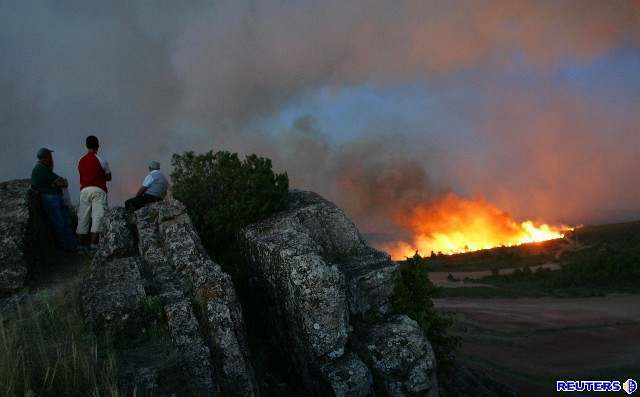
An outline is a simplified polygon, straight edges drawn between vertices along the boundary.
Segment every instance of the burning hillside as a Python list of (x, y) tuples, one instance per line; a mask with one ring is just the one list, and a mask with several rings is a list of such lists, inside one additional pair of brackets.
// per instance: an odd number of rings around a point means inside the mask
[(409, 230), (413, 236), (411, 241), (399, 241), (383, 244), (379, 247), (390, 253), (393, 259), (398, 260), (412, 256), (416, 251), (423, 256), (438, 253), (450, 254), (473, 251), (501, 246), (511, 246), (560, 238), (564, 237), (564, 233), (572, 229), (568, 226), (550, 225), (529, 220), (518, 222), (505, 212), (483, 199), (466, 199), (450, 193), (439, 199), (417, 206), (408, 212), (398, 212), (393, 215), (395, 222)]

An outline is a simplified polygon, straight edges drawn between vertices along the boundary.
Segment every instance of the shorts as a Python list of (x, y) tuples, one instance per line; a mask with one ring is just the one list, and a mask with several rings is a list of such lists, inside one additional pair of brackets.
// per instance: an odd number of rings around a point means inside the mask
[(98, 187), (90, 186), (81, 190), (80, 194), (80, 198), (77, 215), (78, 215), (78, 223), (76, 231), (77, 234), (98, 233), (102, 219), (108, 207), (107, 197), (107, 193)]

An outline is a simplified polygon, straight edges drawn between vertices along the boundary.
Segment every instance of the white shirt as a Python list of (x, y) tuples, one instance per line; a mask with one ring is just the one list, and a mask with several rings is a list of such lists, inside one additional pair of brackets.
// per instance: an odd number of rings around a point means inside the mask
[(108, 162), (105, 160), (104, 160), (96, 154), (96, 157), (99, 161), (105, 173), (109, 174), (111, 173)]
[(165, 195), (169, 185), (168, 181), (164, 175), (158, 170), (153, 170), (146, 176), (144, 180), (142, 185), (147, 188), (145, 194), (151, 195), (157, 197), (163, 198)]

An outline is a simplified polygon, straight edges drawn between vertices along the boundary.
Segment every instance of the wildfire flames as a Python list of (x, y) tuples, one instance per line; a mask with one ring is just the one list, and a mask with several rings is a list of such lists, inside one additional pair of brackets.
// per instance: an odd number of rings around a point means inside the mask
[(399, 213), (394, 216), (396, 222), (405, 227), (413, 234), (413, 242), (399, 241), (383, 245), (381, 248), (390, 253), (393, 259), (398, 260), (413, 256), (416, 251), (424, 257), (434, 253), (452, 254), (473, 251), (501, 246), (511, 246), (560, 238), (572, 228), (565, 226), (553, 226), (546, 224), (537, 224), (532, 221), (517, 222), (510, 215), (483, 199), (465, 199), (453, 194), (449, 194), (434, 202), (418, 206), (408, 212)]

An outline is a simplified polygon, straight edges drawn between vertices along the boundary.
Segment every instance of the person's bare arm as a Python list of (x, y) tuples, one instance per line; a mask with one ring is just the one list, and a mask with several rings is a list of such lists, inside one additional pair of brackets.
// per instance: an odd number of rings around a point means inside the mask
[(141, 196), (146, 192), (147, 188), (148, 187), (141, 186), (136, 194), (136, 196)]

